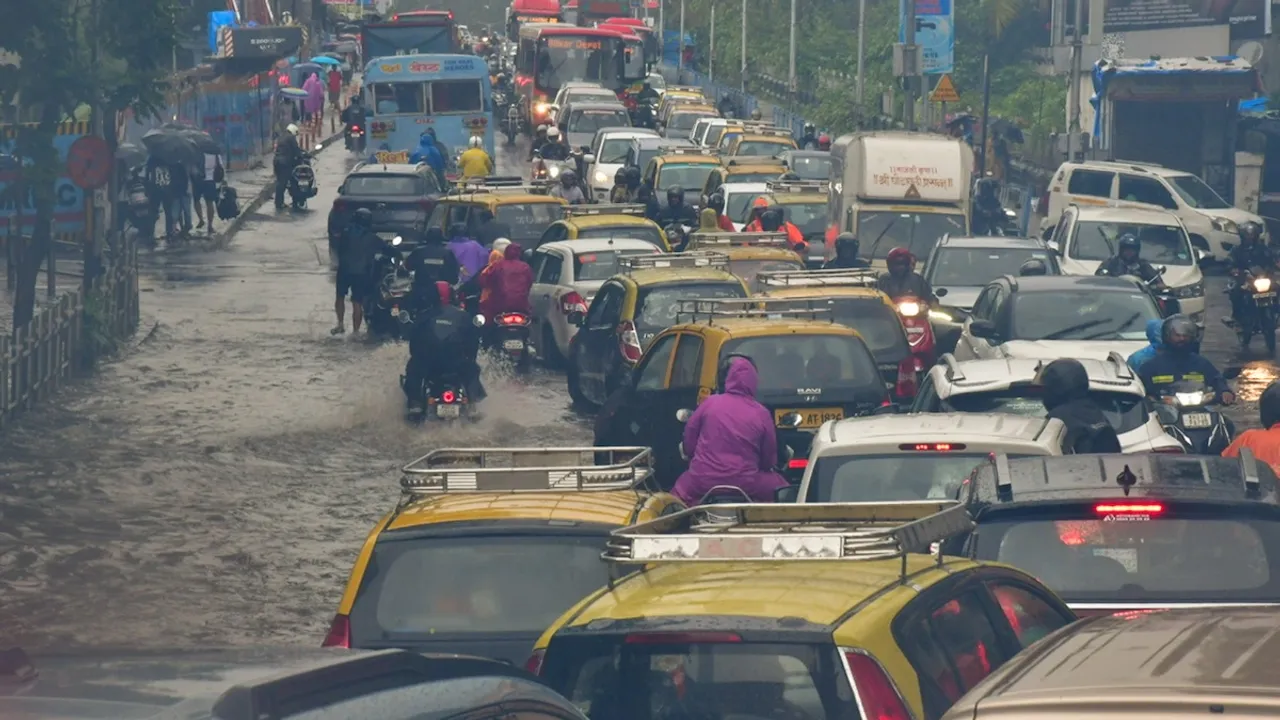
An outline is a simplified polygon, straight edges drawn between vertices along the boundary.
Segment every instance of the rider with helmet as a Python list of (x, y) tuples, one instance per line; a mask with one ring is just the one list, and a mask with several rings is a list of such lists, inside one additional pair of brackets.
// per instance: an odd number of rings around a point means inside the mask
[(790, 248), (796, 252), (803, 254), (807, 253), (808, 245), (798, 227), (786, 220), (782, 208), (776, 204), (766, 201), (766, 205), (762, 208), (754, 220), (743, 228), (743, 232), (784, 232)]
[(1272, 249), (1262, 242), (1263, 227), (1258, 222), (1248, 221), (1239, 226), (1238, 233), (1242, 243), (1230, 252), (1230, 276), (1228, 289), (1232, 305), (1232, 322), (1241, 317), (1246, 308), (1245, 302), (1247, 297), (1244, 287), (1248, 273), (1254, 268), (1261, 268), (1269, 272), (1280, 266), (1280, 260)]
[(609, 193), (609, 203), (622, 204), (634, 203), (636, 199), (634, 190), (627, 184), (627, 167), (620, 167), (615, 174), (614, 178), (615, 182)]
[(707, 198), (707, 209), (713, 210), (716, 214), (717, 227), (719, 231), (728, 232), (733, 232), (737, 230), (732, 221), (725, 213), (725, 199), (723, 193), (719, 192), (714, 192)]
[(762, 111), (758, 108), (753, 108), (750, 114), (750, 119), (753, 121), (762, 121)]
[(717, 392), (703, 400), (688, 420), (683, 433), (683, 451), (690, 460), (688, 468), (675, 483), (672, 492), (687, 505), (694, 506), (716, 487), (734, 486), (754, 502), (772, 502), (777, 489), (788, 485), (774, 470), (778, 460), (777, 436), (773, 415), (756, 398), (759, 381), (757, 369), (748, 357), (731, 355), (720, 367)]
[(546, 131), (546, 141), (538, 150), (542, 159), (550, 161), (564, 161), (568, 160), (571, 154), (569, 146), (564, 142), (562, 133), (559, 128), (552, 126)]
[(484, 398), (476, 357), (479, 349), (480, 333), (471, 320), (473, 315), (454, 305), (451, 283), (440, 281), (435, 284), (437, 295), (434, 301), (419, 309), (412, 310), (413, 326), (410, 335), (410, 356), (406, 365), (403, 386), (410, 414), (420, 414), (424, 411), (425, 385), (432, 380), (456, 378), (462, 383), (471, 399), (477, 402)]
[(462, 153), (459, 159), (459, 171), (462, 179), (479, 178), (485, 178), (492, 174), (494, 169), (493, 161), (483, 147), (482, 137), (472, 136), (469, 142), (469, 149)]
[(816, 149), (817, 145), (816, 125), (806, 122), (803, 128), (803, 134), (797, 140), (797, 146), (802, 150)]
[(587, 204), (587, 199), (577, 180), (577, 174), (573, 170), (565, 169), (560, 176), (560, 183), (550, 188), (547, 195), (562, 199), (571, 205)]
[(1260, 460), (1267, 463), (1274, 471), (1280, 473), (1280, 380), (1268, 385), (1259, 398), (1259, 409), (1262, 428), (1250, 429), (1237, 436), (1230, 446), (1222, 452), (1222, 457), (1238, 457), (1241, 448), (1248, 448)]
[(528, 160), (532, 160), (536, 152), (546, 144), (549, 126), (545, 124), (539, 124), (536, 129), (533, 137), (531, 140)]
[(1129, 275), (1136, 276), (1144, 282), (1150, 282), (1154, 279), (1153, 287), (1158, 288), (1163, 287), (1163, 281), (1159, 279), (1159, 274), (1151, 263), (1140, 257), (1141, 243), (1138, 237), (1132, 233), (1124, 233), (1117, 241), (1117, 254), (1102, 263), (1096, 271), (1096, 275), (1118, 276)]
[(661, 207), (651, 219), (664, 229), (672, 225), (695, 227), (699, 224), (698, 217), (693, 208), (685, 204), (684, 191), (680, 185), (673, 185), (666, 190), (667, 202), (666, 207)]
[(722, 117), (727, 118), (737, 114), (737, 108), (735, 103), (728, 92), (724, 92), (721, 97), (717, 105), (717, 109)]
[(406, 265), (413, 274), (413, 284), (410, 292), (413, 304), (420, 308), (434, 307), (438, 302), (438, 293), (434, 284), (443, 281), (451, 285), (459, 281), (461, 266), (455, 253), (447, 246), (444, 232), (438, 227), (430, 227), (424, 234), (424, 240), (410, 254), (406, 261)]
[(973, 232), (977, 235), (994, 235), (1003, 230), (1007, 223), (1007, 216), (998, 196), (999, 184), (994, 177), (984, 177), (977, 182), (977, 194), (974, 200), (972, 215)]
[(824, 264), (822, 269), (826, 270), (833, 269), (870, 269), (870, 263), (858, 257), (859, 247), (859, 242), (853, 232), (844, 232), (837, 236), (835, 244), (835, 256)]
[(297, 138), (299, 131), (297, 124), (290, 123), (276, 144), (273, 160), (273, 166), (275, 178), (275, 206), (277, 210), (285, 208), (285, 193), (286, 189), (292, 181), (294, 169), (300, 164), (305, 156)]
[(896, 247), (889, 252), (886, 259), (888, 271), (880, 275), (876, 284), (877, 289), (894, 299), (905, 296), (913, 296), (931, 306), (936, 305), (938, 301), (929, 283), (918, 273), (914, 271), (916, 256), (904, 247)]
[(1115, 429), (1108, 421), (1099, 406), (1090, 396), (1090, 388), (1087, 370), (1077, 359), (1061, 358), (1050, 363), (1041, 370), (1037, 379), (1043, 389), (1042, 402), (1047, 412), (1046, 417), (1062, 420), (1067, 431), (1062, 450), (1068, 454), (1103, 453), (1121, 453), (1122, 449)]
[(1160, 349), (1140, 367), (1138, 374), (1149, 396), (1158, 397), (1160, 389), (1186, 381), (1194, 381), (1214, 391), (1222, 404), (1233, 404), (1235, 397), (1225, 379), (1211, 361), (1199, 354), (1199, 327), (1185, 315), (1178, 314), (1165, 319), (1161, 328)]
[(817, 149), (820, 151), (830, 151), (831, 147), (831, 137), (825, 133), (820, 135), (817, 140)]

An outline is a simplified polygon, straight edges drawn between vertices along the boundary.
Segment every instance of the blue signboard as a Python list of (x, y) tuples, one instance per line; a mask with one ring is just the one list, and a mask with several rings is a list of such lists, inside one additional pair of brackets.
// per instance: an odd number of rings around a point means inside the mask
[[(951, 0), (915, 0), (915, 43), (921, 47), (922, 63), (921, 71), (927, 75), (951, 74), (954, 70), (954, 57), (955, 37), (954, 14)], [(908, 0), (899, 0), (900, 12), (900, 33), (899, 42), (905, 42), (905, 34)]]
[[(55, 182), (55, 202), (53, 224), (53, 233), (61, 235), (81, 233), (85, 230), (85, 215), (86, 199), (84, 191), (75, 185), (67, 176), (63, 168)], [(10, 228), (15, 222), (17, 212), (12, 198), (7, 198), (0, 206), (0, 235), (19, 232), (30, 233), (34, 230), (35, 213), (32, 198), (29, 193), (23, 200), (22, 229)], [(0, 156), (7, 156), (10, 161), (0, 166), (0, 194), (18, 178), (17, 168), (12, 166), (13, 138), (7, 133), (0, 137)], [(86, 128), (83, 123), (76, 133), (58, 134), (53, 141), (58, 152), (60, 164), (64, 164), (71, 146)], [(69, 126), (63, 125), (60, 133)]]
[(209, 13), (209, 20), (208, 24), (209, 34), (209, 47), (212, 52), (216, 52), (218, 36), (220, 29), (225, 26), (230, 26), (234, 27), (236, 24), (236, 15), (234, 11), (215, 11)]

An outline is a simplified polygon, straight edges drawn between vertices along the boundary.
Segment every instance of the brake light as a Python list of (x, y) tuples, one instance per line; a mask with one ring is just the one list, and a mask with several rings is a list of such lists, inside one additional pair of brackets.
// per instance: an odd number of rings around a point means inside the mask
[(525, 325), (529, 323), (528, 317), (519, 313), (509, 313), (498, 316), (498, 321), (500, 324), (507, 325)]
[(350, 648), (350, 620), (348, 615), (340, 614), (336, 614), (333, 619), (327, 634), (322, 643), (322, 647)]
[(639, 362), (643, 352), (635, 325), (630, 321), (625, 321), (619, 325), (619, 335), (620, 351), (625, 359), (631, 363)]
[(877, 662), (869, 656), (855, 652), (846, 652), (845, 656), (852, 682), (857, 694), (863, 717), (867, 720), (911, 720), (911, 716), (896, 688)]
[(1094, 509), (1097, 514), (1115, 515), (1120, 514), (1150, 515), (1161, 514), (1165, 509), (1163, 504), (1158, 502), (1138, 502), (1132, 503), (1117, 502), (1113, 503), (1100, 503), (1095, 505)]
[(808, 459), (803, 458), (799, 459), (791, 459), (788, 463), (788, 468), (792, 470), (803, 470), (807, 468)]
[(917, 378), (917, 368), (918, 358), (914, 356), (908, 356), (899, 363), (897, 380), (895, 390), (896, 395), (900, 398), (913, 398), (916, 394), (918, 385)]
[(563, 314), (568, 315), (574, 312), (580, 312), (585, 313), (587, 310), (587, 305), (583, 297), (577, 292), (572, 291), (565, 294), (561, 297), (561, 309)]
[(444, 403), (449, 404), (455, 402), (456, 398), (456, 394), (452, 391), (446, 391), (441, 394), (441, 399)]
[(539, 675), (542, 668), (545, 650), (538, 649), (533, 651), (531, 655), (527, 660), (525, 664), (525, 669), (529, 672), (535, 675)]
[(625, 636), (624, 643), (629, 644), (682, 644), (705, 643), (732, 643), (741, 642), (741, 638), (738, 634), (726, 632), (670, 632), (636, 633)]
[(359, 125), (353, 125), (351, 129), (354, 132), (359, 132), (361, 129)]
[(901, 444), (898, 446), (900, 450), (905, 451), (932, 452), (943, 452), (960, 451), (966, 449), (966, 445), (962, 443), (915, 443), (913, 444)]

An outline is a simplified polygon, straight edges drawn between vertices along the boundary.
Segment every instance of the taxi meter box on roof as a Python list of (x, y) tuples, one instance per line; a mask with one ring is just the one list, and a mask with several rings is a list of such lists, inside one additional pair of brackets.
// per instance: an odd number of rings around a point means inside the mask
[(834, 154), (843, 155), (845, 193), (852, 189), (856, 197), (870, 200), (951, 203), (965, 202), (969, 195), (970, 178), (974, 165), (973, 150), (961, 140), (927, 133), (884, 132), (880, 133), (864, 133), (843, 138), (843, 154), (838, 148)]

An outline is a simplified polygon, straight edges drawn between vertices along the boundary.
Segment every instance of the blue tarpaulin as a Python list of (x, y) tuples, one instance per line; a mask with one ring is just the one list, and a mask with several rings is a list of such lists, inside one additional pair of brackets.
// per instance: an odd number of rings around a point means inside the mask
[(236, 27), (236, 15), (234, 11), (214, 11), (209, 13), (209, 47), (212, 52), (216, 52), (218, 35), (221, 28), (225, 26)]
[(1241, 101), (1238, 107), (1238, 111), (1243, 114), (1252, 113), (1262, 114), (1268, 112), (1268, 97), (1262, 97)]
[(1145, 75), (1169, 76), (1207, 74), (1248, 74), (1256, 72), (1250, 64), (1235, 56), (1214, 56), (1207, 58), (1180, 58), (1137, 60), (1099, 60), (1093, 69), (1092, 78), (1094, 93), (1089, 102), (1095, 109), (1093, 131), (1094, 138), (1101, 138), (1103, 125), (1102, 100), (1106, 94), (1108, 83), (1115, 77), (1131, 77)]

